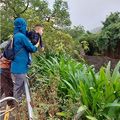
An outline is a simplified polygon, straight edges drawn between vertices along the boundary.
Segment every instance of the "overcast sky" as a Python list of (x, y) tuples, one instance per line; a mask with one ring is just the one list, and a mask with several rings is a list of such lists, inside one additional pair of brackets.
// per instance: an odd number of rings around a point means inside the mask
[[(103, 22), (108, 14), (109, 16), (110, 12), (112, 12), (119, 11), (120, 13), (120, 0), (66, 0), (68, 1), (70, 16), (72, 23), (72, 25), (80, 25), (85, 26), (83, 27), (87, 30), (91, 30), (102, 25), (101, 22), (102, 20)], [(48, 0), (50, 7), (51, 7), (54, 1), (55, 0)]]

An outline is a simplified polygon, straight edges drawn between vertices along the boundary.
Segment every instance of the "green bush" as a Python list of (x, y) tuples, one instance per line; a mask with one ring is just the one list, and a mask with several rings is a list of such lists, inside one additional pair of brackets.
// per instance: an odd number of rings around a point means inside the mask
[[(36, 74), (37, 78), (42, 78), (43, 82), (44, 80), (44, 85), (45, 84), (53, 85), (53, 78), (57, 78), (55, 83), (57, 95), (57, 97), (59, 105), (59, 111), (58, 115), (61, 116), (66, 119), (78, 118), (85, 119), (91, 119), (91, 120), (95, 119), (99, 120), (104, 119), (113, 119), (117, 120), (120, 119), (119, 110), (120, 112), (120, 75), (119, 71), (120, 65), (120, 61), (112, 72), (110, 69), (110, 64), (109, 62), (106, 68), (102, 67), (98, 73), (95, 73), (93, 68), (92, 67), (82, 63), (80, 63), (76, 61), (69, 56), (65, 55), (59, 55), (61, 56), (57, 56), (46, 58), (46, 56), (36, 56), (36, 57), (34, 61), (35, 62), (32, 67), (32, 71), (39, 70), (41, 71), (41, 75), (40, 73)], [(38, 86), (40, 86), (40, 83), (37, 83)]]

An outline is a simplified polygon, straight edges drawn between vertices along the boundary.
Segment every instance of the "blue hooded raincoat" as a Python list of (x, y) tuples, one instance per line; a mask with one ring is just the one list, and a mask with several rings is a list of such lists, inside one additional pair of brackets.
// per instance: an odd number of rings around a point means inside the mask
[(34, 46), (33, 46), (29, 39), (26, 36), (26, 29), (27, 25), (26, 21), (22, 18), (17, 18), (16, 20), (15, 18), (14, 25), (14, 40), (13, 45), (15, 53), (17, 53), (17, 54), (11, 64), (11, 73), (16, 74), (26, 74), (28, 70), (29, 58), (29, 53), (35, 52), (38, 49)]

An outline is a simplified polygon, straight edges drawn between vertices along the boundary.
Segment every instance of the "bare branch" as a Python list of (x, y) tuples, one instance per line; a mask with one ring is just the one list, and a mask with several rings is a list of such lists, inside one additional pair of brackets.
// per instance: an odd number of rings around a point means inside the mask
[(29, 5), (29, 0), (27, 0), (27, 5), (25, 9), (19, 13), (19, 15), (25, 12), (27, 9)]
[(2, 0), (2, 2), (5, 2), (3, 3), (7, 5), (8, 3), (8, 5), (13, 11), (16, 16), (16, 17), (20, 17), (20, 15), (26, 11), (29, 5), (29, 0), (27, 0), (27, 5), (23, 11), (19, 12), (17, 12), (14, 6), (12, 6), (9, 0)]

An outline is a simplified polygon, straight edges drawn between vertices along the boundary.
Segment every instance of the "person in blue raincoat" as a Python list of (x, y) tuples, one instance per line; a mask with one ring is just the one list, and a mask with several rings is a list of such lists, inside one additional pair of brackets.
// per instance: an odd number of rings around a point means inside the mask
[(24, 86), (24, 82), (26, 79), (26, 75), (28, 71), (29, 57), (29, 53), (32, 53), (37, 51), (37, 47), (39, 46), (39, 40), (38, 43), (35, 45), (34, 46), (26, 36), (27, 25), (26, 21), (22, 18), (16, 18), (14, 22), (14, 36), (13, 45), (14, 51), (16, 54), (15, 58), (14, 59), (11, 63), (11, 70), (12, 78), (14, 82), (14, 97), (18, 99), (18, 100), (20, 103), (22, 99), (22, 95), (25, 91), (23, 90), (25, 90)]

